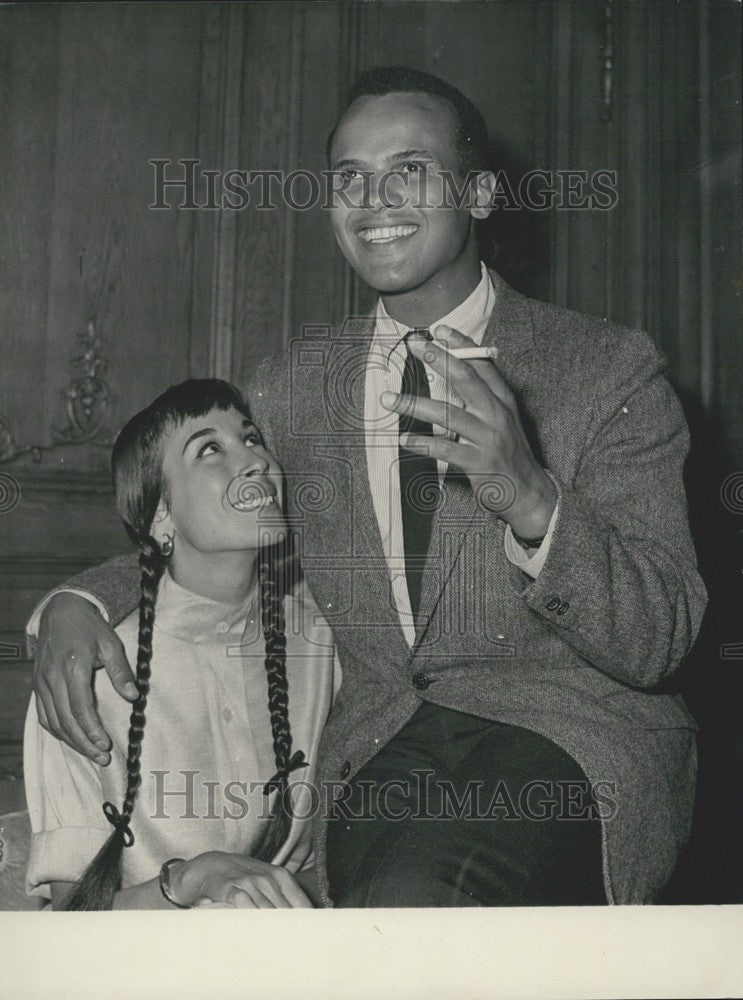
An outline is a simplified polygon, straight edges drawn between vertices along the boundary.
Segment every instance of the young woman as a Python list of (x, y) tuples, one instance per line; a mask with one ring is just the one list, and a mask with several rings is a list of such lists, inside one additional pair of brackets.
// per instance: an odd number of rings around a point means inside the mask
[(114, 446), (112, 465), (117, 507), (140, 554), (141, 607), (116, 628), (137, 674), (138, 699), (128, 707), (100, 671), (94, 687), (99, 711), (113, 742), (111, 764), (102, 768), (49, 735), (39, 724), (33, 698), (27, 715), (24, 755), (25, 781), (33, 834), (27, 881), (28, 891), (51, 897), (53, 908), (80, 909), (187, 907), (208, 904), (268, 908), (312, 905), (293, 874), (311, 866), (310, 817), (319, 800), (311, 789), (318, 743), (333, 693), (333, 651), (330, 633), (288, 558), (287, 529), (283, 519), (281, 471), (264, 447), (238, 391), (220, 380), (190, 380), (170, 389), (125, 425)]

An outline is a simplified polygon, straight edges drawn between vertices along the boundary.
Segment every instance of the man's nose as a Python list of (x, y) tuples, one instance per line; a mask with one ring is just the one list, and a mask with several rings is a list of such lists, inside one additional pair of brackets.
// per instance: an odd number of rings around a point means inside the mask
[(382, 173), (376, 173), (368, 177), (367, 204), (374, 210), (400, 207), (403, 202), (403, 193), (400, 188), (405, 186), (401, 173), (393, 171), (386, 171)]

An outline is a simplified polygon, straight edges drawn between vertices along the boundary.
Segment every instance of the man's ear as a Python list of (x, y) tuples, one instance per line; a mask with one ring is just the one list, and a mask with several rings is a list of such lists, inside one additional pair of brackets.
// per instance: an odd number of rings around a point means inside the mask
[(150, 527), (150, 534), (160, 545), (168, 536), (172, 539), (174, 535), (174, 527), (170, 511), (162, 498), (159, 503)]
[(478, 173), (475, 181), (474, 194), (474, 203), (471, 209), (471, 215), (476, 219), (481, 220), (487, 218), (490, 214), (492, 210), (492, 200), (496, 185), (496, 179), (493, 171), (483, 171)]

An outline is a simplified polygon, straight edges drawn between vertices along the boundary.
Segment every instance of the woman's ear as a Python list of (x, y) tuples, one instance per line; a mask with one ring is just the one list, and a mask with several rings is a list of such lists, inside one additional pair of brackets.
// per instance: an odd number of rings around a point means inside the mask
[(492, 208), (492, 200), (496, 185), (496, 178), (492, 171), (482, 171), (477, 176), (475, 183), (475, 196), (474, 203), (470, 211), (474, 219), (481, 220), (486, 218), (491, 214)]
[(174, 535), (174, 528), (172, 518), (166, 503), (161, 498), (150, 526), (150, 534), (160, 546), (169, 538), (172, 540)]

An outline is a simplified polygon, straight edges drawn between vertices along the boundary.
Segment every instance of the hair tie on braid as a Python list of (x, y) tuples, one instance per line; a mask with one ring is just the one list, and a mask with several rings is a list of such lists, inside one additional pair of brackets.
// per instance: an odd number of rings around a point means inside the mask
[(259, 843), (252, 852), (257, 859), (271, 861), (284, 843), (289, 833), (292, 816), (282, 793), (288, 786), (287, 778), (291, 771), (307, 765), (303, 751), (292, 752), (292, 739), (288, 709), (288, 681), (286, 667), (286, 637), (284, 613), (284, 576), (282, 568), (282, 555), (288, 539), (265, 548), (259, 561), (259, 582), (261, 594), (261, 615), (265, 646), (265, 667), (268, 690), (268, 706), (271, 724), (276, 773), (263, 787), (263, 794), (268, 796), (274, 789), (278, 792), (271, 809), (271, 819)]
[(304, 751), (298, 750), (293, 754), (285, 771), (277, 771), (275, 775), (264, 784), (263, 795), (268, 795), (274, 790), (280, 790), (287, 778), (289, 773), (300, 768), (309, 766), (309, 762), (305, 758)]
[(111, 909), (115, 894), (121, 887), (123, 847), (131, 847), (135, 840), (130, 824), (138, 789), (141, 783), (141, 757), (149, 689), (155, 607), (159, 582), (165, 568), (165, 561), (155, 540), (148, 535), (136, 536), (140, 549), (141, 588), (136, 675), (138, 695), (131, 708), (126, 764), (127, 780), (123, 804), (121, 811), (112, 803), (107, 801), (103, 805), (104, 814), (115, 830), (87, 868), (80, 882), (63, 907), (68, 910), (90, 910)]
[(129, 847), (133, 845), (135, 839), (133, 832), (130, 827), (130, 817), (126, 815), (122, 815), (113, 803), (107, 801), (103, 803), (103, 811), (107, 819), (114, 827), (117, 833), (121, 836), (124, 847)]

